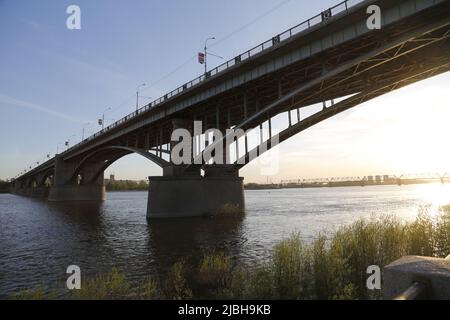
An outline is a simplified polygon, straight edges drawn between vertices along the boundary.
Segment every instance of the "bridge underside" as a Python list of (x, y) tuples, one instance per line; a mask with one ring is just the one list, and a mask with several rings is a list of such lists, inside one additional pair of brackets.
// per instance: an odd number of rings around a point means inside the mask
[[(271, 143), (273, 118), (285, 115), (287, 124), (277, 135), (280, 143), (316, 124), (353, 107), (382, 95), (416, 82), (450, 70), (449, 18), (450, 6), (447, 0), (418, 13), (330, 48), (326, 49), (255, 79), (170, 114), (166, 110), (183, 99), (183, 95), (167, 100), (167, 104), (136, 115), (124, 124), (56, 157), (51, 161), (15, 181), (14, 189), (17, 194), (45, 197), (52, 201), (87, 200), (104, 200), (103, 172), (108, 166), (127, 154), (136, 153), (142, 155), (162, 168), (164, 177), (150, 177), (147, 217), (153, 218), (202, 215), (230, 211), (242, 211), (245, 206), (243, 191), (243, 182), (238, 170), (255, 158), (250, 155), (259, 155), (273, 147)], [(231, 148), (236, 149), (232, 164), (220, 165), (204, 161), (202, 156), (221, 140), (193, 151), (191, 159), (202, 158), (199, 165), (174, 165), (168, 155), (176, 144), (170, 138), (175, 128), (186, 128), (197, 139), (192, 131), (193, 121), (202, 121), (202, 132), (211, 129), (218, 129), (224, 133), (231, 128), (257, 132), (260, 138), (253, 146), (245, 136), (238, 138), (233, 146), (224, 146), (224, 154)], [(243, 73), (265, 62), (273, 55), (283, 56), (305, 44), (306, 36), (275, 49), (267, 55), (242, 65)], [(323, 109), (305, 118), (300, 117), (302, 109), (317, 103), (323, 103)], [(366, 19), (365, 7), (344, 21), (361, 18)], [(212, 78), (205, 81), (204, 87), (211, 88), (216, 80)], [(263, 129), (268, 129), (268, 134), (263, 138)], [(316, 36), (324, 32), (318, 30)], [(150, 123), (148, 119), (157, 119)]]

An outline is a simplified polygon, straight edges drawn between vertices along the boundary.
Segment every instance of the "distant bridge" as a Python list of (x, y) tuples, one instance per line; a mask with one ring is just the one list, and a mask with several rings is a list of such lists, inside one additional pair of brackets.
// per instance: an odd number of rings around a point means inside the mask
[(320, 178), (290, 179), (281, 180), (279, 184), (280, 187), (294, 187), (317, 186), (334, 186), (359, 185), (363, 186), (368, 185), (386, 185), (399, 184), (397, 185), (416, 183), (434, 182), (435, 181), (443, 184), (446, 182), (450, 182), (450, 174), (446, 173), (441, 174), (437, 173), (423, 173), (421, 174), (412, 174), (390, 175), (382, 175), (343, 177)]
[[(272, 119), (283, 114), (287, 119), (287, 125), (279, 134), (280, 143), (314, 125), (344, 111), (389, 92), (450, 70), (450, 48), (448, 39), (450, 31), (450, 2), (442, 0), (355, 0), (342, 2), (213, 69), (136, 111), (16, 178), (14, 182), (14, 190), (17, 194), (47, 197), (50, 201), (101, 200), (105, 198), (103, 175), (105, 169), (120, 158), (133, 153), (141, 155), (163, 168), (163, 177), (151, 177), (147, 217), (169, 217), (197, 215), (216, 212), (226, 205), (244, 209), (243, 183), (237, 172), (249, 162), (251, 152), (265, 152), (260, 146), (272, 137)], [(174, 128), (192, 129), (193, 120), (203, 120), (204, 131), (215, 127), (223, 132), (229, 128), (253, 129), (261, 137), (253, 146), (245, 136), (235, 143), (236, 155), (232, 165), (174, 165), (169, 155), (176, 142), (171, 141), (171, 134)], [(378, 5), (381, 9), (381, 30), (369, 30), (366, 24), (368, 5)], [(322, 102), (323, 109), (305, 119), (300, 117), (300, 109)], [(192, 154), (193, 159), (205, 152), (205, 146)], [(268, 137), (264, 137), (263, 128), (269, 131)]]

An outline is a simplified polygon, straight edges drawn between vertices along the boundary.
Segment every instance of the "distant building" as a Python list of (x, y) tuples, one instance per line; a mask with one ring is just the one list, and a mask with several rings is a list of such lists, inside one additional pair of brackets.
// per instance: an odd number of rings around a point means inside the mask
[(116, 180), (115, 181), (115, 176), (114, 174), (110, 174), (109, 180), (108, 178), (106, 178), (104, 179), (104, 183), (107, 184), (111, 182), (115, 182)]
[(396, 180), (395, 177), (388, 175), (384, 175), (383, 178), (383, 183), (386, 184), (393, 184), (398, 182)]
[(381, 176), (379, 175), (378, 174), (375, 178), (375, 180), (377, 184), (381, 184)]
[(373, 183), (374, 181), (374, 177), (372, 176), (368, 176), (368, 181), (369, 183)]

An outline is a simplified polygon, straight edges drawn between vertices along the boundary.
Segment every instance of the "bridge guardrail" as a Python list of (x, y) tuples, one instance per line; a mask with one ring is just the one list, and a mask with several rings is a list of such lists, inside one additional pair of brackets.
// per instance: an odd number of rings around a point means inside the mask
[[(102, 130), (89, 137), (85, 141), (94, 138), (127, 121), (142, 113), (147, 111), (157, 106), (168, 99), (173, 97), (181, 93), (186, 90), (191, 88), (239, 63), (243, 62), (252, 57), (284, 41), (301, 32), (309, 29), (327, 20), (327, 19), (340, 13), (348, 11), (348, 9), (364, 1), (365, 0), (346, 0), (302, 22), (291, 28), (260, 44), (235, 57), (212, 69), (192, 80), (167, 93), (159, 98), (140, 108), (136, 111), (131, 113)], [(324, 12), (329, 12), (328, 16), (324, 16)], [(78, 145), (78, 144), (69, 149), (70, 150)]]
[(64, 151), (63, 154), (68, 152), (91, 140), (132, 119), (140, 114), (156, 107), (165, 101), (185, 91), (222, 72), (227, 70), (237, 64), (244, 62), (254, 56), (287, 40), (301, 32), (308, 30), (318, 25), (336, 15), (347, 11), (351, 8), (365, 1), (366, 0), (345, 0), (330, 8), (300, 23), (262, 43), (210, 70), (194, 79), (165, 94), (159, 98), (131, 113), (103, 129), (90, 136)]

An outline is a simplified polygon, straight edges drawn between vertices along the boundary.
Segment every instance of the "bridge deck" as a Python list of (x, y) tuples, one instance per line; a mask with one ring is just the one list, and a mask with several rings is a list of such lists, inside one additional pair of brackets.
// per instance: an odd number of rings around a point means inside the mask
[[(448, 42), (445, 47), (431, 45), (420, 47), (420, 42), (413, 52), (399, 56), (395, 61), (389, 61), (365, 72), (362, 76), (352, 77), (353, 68), (344, 69), (333, 79), (345, 79), (326, 91), (322, 90), (323, 82), (302, 91), (260, 116), (256, 116), (260, 110), (280, 98), (344, 65), (349, 65), (357, 58), (374, 52), (384, 44), (392, 43), (421, 30), (432, 30), (442, 25), (433, 26), (434, 22), (449, 20), (449, 2), (438, 0), (367, 0), (363, 1), (346, 1), (332, 8), (332, 17), (323, 21), (320, 14), (246, 52), (169, 93), (65, 151), (60, 155), (66, 160), (83, 158), (85, 154), (96, 148), (112, 145), (130, 146), (147, 150), (169, 143), (172, 128), (171, 119), (182, 118), (203, 120), (205, 129), (215, 127), (223, 130), (239, 124), (253, 115), (254, 119), (246, 122), (243, 128), (253, 128), (281, 112), (361, 92), (370, 87), (384, 82), (389, 76), (397, 78), (406, 77), (417, 64), (424, 62), (422, 57), (428, 57), (431, 65), (444, 65), (448, 62)], [(371, 4), (378, 4), (382, 9), (382, 29), (371, 31), (366, 28), (366, 7)], [(25, 174), (31, 175), (54, 166), (54, 158)], [(439, 72), (449, 70), (443, 67)]]

